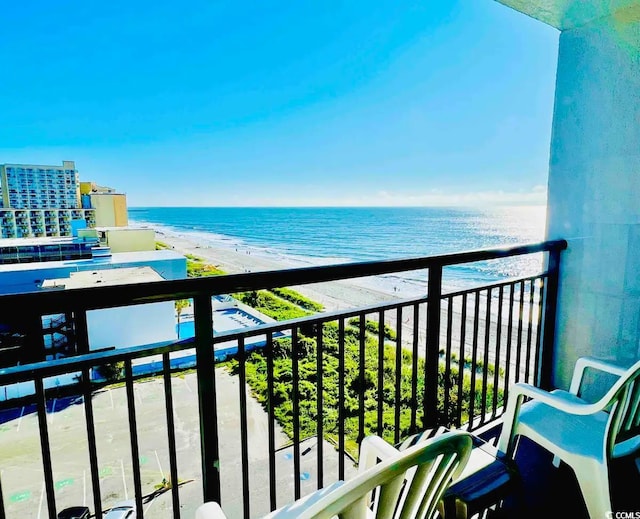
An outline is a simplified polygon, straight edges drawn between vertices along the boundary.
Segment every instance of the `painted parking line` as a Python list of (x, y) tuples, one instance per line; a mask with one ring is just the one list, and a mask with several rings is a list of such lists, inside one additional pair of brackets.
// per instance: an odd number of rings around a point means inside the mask
[(153, 504), (156, 500), (157, 499), (152, 499), (149, 503), (146, 509), (144, 509), (144, 516), (147, 517), (148, 515), (149, 510)]
[(24, 405), (21, 409), (20, 415), (18, 421), (17, 428), (17, 432), (19, 432), (23, 415), (24, 413), (25, 408)]
[(25, 501), (31, 498), (31, 492), (29, 491), (24, 491), (16, 493), (12, 494), (9, 498), (10, 503), (18, 503), (24, 501)]
[(114, 403), (112, 394), (112, 390), (110, 388), (108, 391), (110, 397), (111, 403), (111, 408), (114, 409)]
[(40, 497), (39, 503), (38, 510), (37, 518), (40, 519), (42, 510), (43, 501), (44, 501), (45, 488), (45, 484), (43, 481)]
[(191, 393), (193, 392), (186, 378), (183, 378), (184, 383), (187, 388), (187, 390)]
[(74, 484), (74, 479), (72, 478), (68, 478), (66, 479), (60, 480), (56, 482), (55, 483), (54, 485), (56, 490), (59, 490)]
[(161, 478), (164, 480), (165, 478), (164, 472), (163, 472), (159, 457), (157, 451), (158, 450), (154, 450), (155, 455), (158, 466), (160, 473)]
[(125, 497), (125, 500), (128, 500), (128, 493), (127, 489), (125, 473), (123, 460), (121, 459), (120, 461), (121, 467), (123, 484)]

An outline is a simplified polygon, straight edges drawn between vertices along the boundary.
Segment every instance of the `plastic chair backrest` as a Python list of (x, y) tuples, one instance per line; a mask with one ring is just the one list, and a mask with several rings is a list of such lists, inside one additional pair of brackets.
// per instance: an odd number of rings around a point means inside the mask
[(464, 431), (452, 431), (399, 452), (398, 456), (387, 459), (367, 470), (318, 501), (300, 515), (298, 519), (327, 519), (336, 516), (342, 519), (360, 519), (369, 516), (370, 498), (372, 491), (377, 489), (373, 505), (374, 517), (383, 519), (392, 518), (431, 518), (435, 516), (438, 504), (453, 478), (458, 476), (468, 461), (472, 446), (472, 436)]
[(603, 400), (608, 397), (613, 406), (610, 411), (611, 415), (609, 419), (606, 442), (606, 455), (609, 460), (618, 450), (625, 454), (633, 447), (622, 447), (626, 444), (631, 444), (635, 447), (640, 446), (640, 360), (631, 367), (627, 371), (612, 387)]

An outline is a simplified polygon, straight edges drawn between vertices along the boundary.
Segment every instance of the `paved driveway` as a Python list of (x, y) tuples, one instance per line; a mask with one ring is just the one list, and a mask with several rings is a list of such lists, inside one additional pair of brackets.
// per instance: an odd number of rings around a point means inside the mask
[[(47, 501), (45, 497), (37, 415), (26, 414), (0, 426), (0, 474), (7, 518), (47, 518)], [(122, 500), (134, 498), (130, 440), (125, 387), (100, 391), (93, 397), (102, 502), (104, 510)], [(83, 403), (81, 398), (78, 403), (49, 414), (48, 419), (54, 476), (57, 509), (86, 504), (93, 512), (93, 504)], [(185, 483), (180, 486), (181, 517), (191, 518), (202, 499), (199, 421), (195, 373), (172, 377), (179, 480)], [(151, 494), (163, 479), (169, 479), (169, 459), (163, 383), (161, 378), (135, 384), (135, 395), (143, 495)], [(229, 517), (242, 517), (242, 482), (240, 433), (239, 380), (220, 367), (216, 372), (217, 381), (223, 506)], [(268, 417), (256, 399), (248, 398), (249, 459), (251, 518), (269, 511), (268, 462)], [(293, 464), (292, 449), (285, 434), (276, 425), (276, 464), (278, 507), (293, 500)], [(301, 444), (301, 485), (303, 494), (316, 488), (317, 439), (311, 438)], [(172, 518), (170, 491), (145, 504), (145, 517)], [(337, 479), (338, 454), (330, 444), (324, 442), (324, 457), (325, 485)], [(352, 462), (347, 459), (346, 466), (350, 474), (354, 470)]]

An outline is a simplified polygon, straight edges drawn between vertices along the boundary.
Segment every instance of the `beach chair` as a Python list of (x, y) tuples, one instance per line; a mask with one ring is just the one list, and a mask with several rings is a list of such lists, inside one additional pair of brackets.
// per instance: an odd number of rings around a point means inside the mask
[[(346, 482), (339, 482), (311, 494), (266, 516), (270, 519), (298, 518), (303, 519), (328, 519), (336, 516), (342, 519), (358, 519), (367, 517), (384, 518), (434, 518), (438, 512), (441, 498), (453, 479), (459, 475), (468, 461), (472, 447), (472, 438), (467, 432), (452, 431), (413, 446), (403, 451), (399, 451), (375, 435), (364, 439), (361, 445), (360, 463), (357, 476)], [(225, 515), (217, 503), (206, 503), (196, 510), (196, 519), (226, 519)]]
[[(516, 447), (516, 439), (520, 436), (526, 436), (553, 454), (556, 462), (560, 460), (570, 466), (574, 472), (590, 516), (594, 518), (602, 518), (612, 511), (609, 470), (612, 460), (640, 452), (640, 360), (628, 369), (594, 358), (584, 357), (577, 361), (569, 391), (556, 390), (549, 392), (524, 383), (515, 384), (510, 391), (498, 448), (512, 457)], [(594, 403), (590, 403), (578, 397), (586, 367), (615, 375), (619, 378), (600, 400)], [(523, 403), (525, 397), (531, 400)]]

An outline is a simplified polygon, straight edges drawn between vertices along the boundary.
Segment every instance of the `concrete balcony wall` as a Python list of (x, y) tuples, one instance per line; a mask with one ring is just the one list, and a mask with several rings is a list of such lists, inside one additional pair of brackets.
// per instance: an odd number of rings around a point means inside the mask
[(553, 382), (560, 387), (568, 386), (575, 360), (582, 355), (595, 355), (630, 363), (640, 357), (640, 0), (498, 0), (499, 2), (560, 30), (559, 50), (549, 176), (547, 232), (548, 239), (565, 238), (568, 242), (568, 249), (563, 256), (559, 290)]
[(569, 246), (563, 258), (558, 307), (556, 358), (554, 381), (560, 387), (567, 386), (575, 358), (584, 355), (596, 355), (629, 362), (640, 357), (640, 9), (627, 9), (564, 31), (560, 35), (559, 54), (549, 175), (548, 238), (566, 238)]

